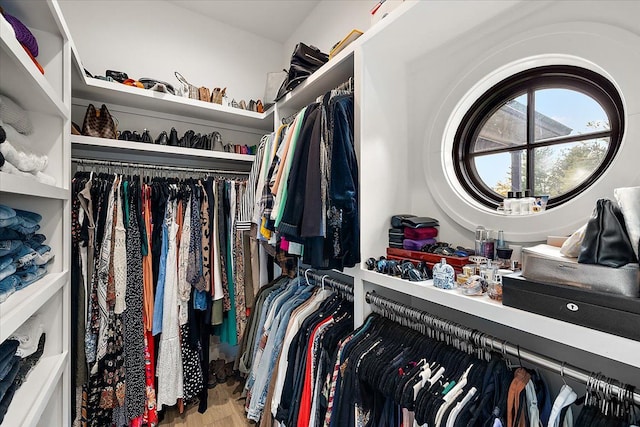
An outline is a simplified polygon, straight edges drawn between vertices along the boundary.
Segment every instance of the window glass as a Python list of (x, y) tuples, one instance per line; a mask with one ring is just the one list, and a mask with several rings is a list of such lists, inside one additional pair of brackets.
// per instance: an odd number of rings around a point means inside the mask
[(522, 150), (518, 150), (510, 152), (485, 155), (474, 157), (475, 167), (480, 178), (488, 187), (501, 196), (506, 196), (508, 191), (523, 191), (526, 187), (526, 151)]
[(537, 141), (571, 135), (580, 135), (609, 129), (607, 114), (599, 103), (587, 95), (574, 90), (566, 89), (544, 89), (535, 92), (535, 107), (536, 111), (535, 120), (535, 140)]
[(545, 194), (551, 197), (557, 197), (576, 188), (597, 170), (602, 163), (606, 156), (609, 145), (609, 137), (591, 140), (546, 146), (534, 149), (535, 180), (533, 193), (541, 195)]
[(526, 124), (527, 110), (527, 95), (525, 94), (508, 101), (500, 106), (488, 119), (483, 126), (472, 148), (473, 152), (480, 152), (512, 147), (525, 144), (527, 140), (527, 128)]

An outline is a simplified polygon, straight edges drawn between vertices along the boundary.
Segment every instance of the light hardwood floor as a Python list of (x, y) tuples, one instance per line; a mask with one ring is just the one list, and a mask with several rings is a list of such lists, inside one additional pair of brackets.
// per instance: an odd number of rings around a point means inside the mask
[(203, 414), (198, 413), (197, 404), (188, 407), (183, 414), (179, 414), (176, 408), (172, 408), (169, 410), (160, 426), (191, 427), (243, 427), (251, 425), (245, 416), (244, 407), (245, 400), (240, 398), (240, 391), (235, 389), (241, 389), (241, 384), (235, 381), (232, 383), (219, 384), (214, 388), (209, 390), (208, 407), (207, 411)]

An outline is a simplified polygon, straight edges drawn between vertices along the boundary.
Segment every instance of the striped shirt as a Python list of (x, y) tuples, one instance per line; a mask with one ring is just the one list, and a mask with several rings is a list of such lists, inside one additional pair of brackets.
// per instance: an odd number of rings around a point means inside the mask
[(242, 196), (241, 203), (239, 207), (239, 216), (235, 226), (238, 231), (246, 231), (250, 230), (255, 203), (257, 184), (266, 142), (269, 138), (271, 136), (267, 134), (262, 137), (253, 161), (246, 187)]

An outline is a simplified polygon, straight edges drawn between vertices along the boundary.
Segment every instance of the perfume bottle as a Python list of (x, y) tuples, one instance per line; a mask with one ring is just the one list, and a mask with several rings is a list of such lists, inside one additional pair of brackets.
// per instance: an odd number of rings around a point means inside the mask
[(442, 258), (440, 263), (434, 265), (433, 270), (433, 282), (435, 287), (443, 289), (453, 289), (455, 286), (455, 274), (454, 270), (452, 266), (447, 264), (445, 258)]
[(505, 215), (512, 215), (512, 207), (515, 197), (515, 193), (512, 191), (508, 191), (507, 196), (503, 201), (503, 210)]

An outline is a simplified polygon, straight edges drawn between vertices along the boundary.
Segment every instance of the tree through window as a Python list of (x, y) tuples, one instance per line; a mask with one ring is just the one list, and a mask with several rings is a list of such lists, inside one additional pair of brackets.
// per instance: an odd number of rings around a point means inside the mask
[(535, 195), (550, 195), (549, 208), (565, 202), (583, 191), (601, 175), (613, 159), (622, 139), (623, 120), (622, 101), (614, 86), (601, 75), (579, 67), (563, 66), (552, 66), (532, 69), (515, 75), (494, 86), (475, 103), (465, 116), (457, 132), (453, 155), (457, 177), (473, 198), (494, 209), (508, 192), (532, 189)]

